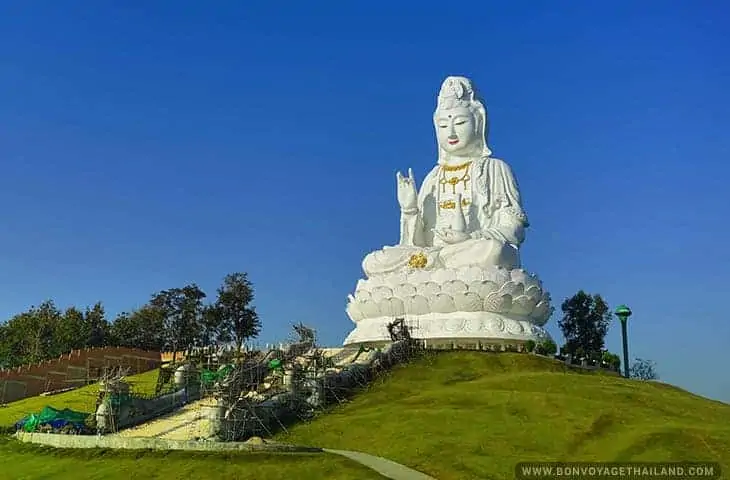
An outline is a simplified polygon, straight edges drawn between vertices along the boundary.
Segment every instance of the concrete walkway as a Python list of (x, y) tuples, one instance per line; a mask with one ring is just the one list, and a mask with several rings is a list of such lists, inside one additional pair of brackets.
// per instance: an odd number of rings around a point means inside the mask
[(322, 451), (332, 454), (340, 455), (363, 465), (392, 480), (437, 480), (434, 478), (403, 465), (384, 458), (360, 452), (326, 449)]
[[(187, 405), (178, 410), (162, 416), (133, 428), (123, 430), (109, 436), (125, 437), (130, 438), (139, 437), (156, 438), (166, 440), (188, 441), (204, 436), (208, 429), (208, 420), (200, 415), (200, 408), (206, 400), (200, 400)], [(432, 477), (390, 460), (361, 452), (340, 450), (321, 449), (325, 452), (345, 457), (371, 469), (392, 480), (437, 480)]]

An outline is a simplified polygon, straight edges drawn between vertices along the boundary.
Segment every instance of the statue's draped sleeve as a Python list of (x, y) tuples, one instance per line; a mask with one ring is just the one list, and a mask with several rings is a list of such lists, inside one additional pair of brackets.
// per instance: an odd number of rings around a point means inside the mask
[(521, 204), (521, 198), (518, 186), (510, 167), (502, 160), (494, 158), (488, 158), (483, 166), (483, 170), (480, 175), (485, 181), (481, 193), (486, 193), (485, 201), (479, 213), (481, 228), (481, 236), (495, 239), (514, 246), (519, 247), (525, 238), (525, 229), (529, 225)]

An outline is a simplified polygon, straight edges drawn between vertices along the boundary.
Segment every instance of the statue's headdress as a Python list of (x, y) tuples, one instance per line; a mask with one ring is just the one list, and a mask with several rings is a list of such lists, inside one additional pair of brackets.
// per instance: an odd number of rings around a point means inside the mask
[(443, 81), (438, 97), (438, 102), (436, 111), (433, 117), (437, 117), (439, 110), (460, 107), (465, 107), (471, 109), (474, 114), (477, 121), (477, 126), (479, 138), (482, 143), (483, 156), (490, 156), (492, 152), (487, 145), (488, 126), (486, 109), (483, 103), (479, 98), (472, 83), (468, 78), (459, 76), (449, 76)]

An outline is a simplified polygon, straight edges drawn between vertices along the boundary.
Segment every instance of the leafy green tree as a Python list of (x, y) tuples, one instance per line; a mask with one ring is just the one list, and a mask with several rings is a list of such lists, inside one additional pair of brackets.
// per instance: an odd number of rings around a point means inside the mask
[(12, 348), (13, 347), (10, 336), (11, 334), (6, 324), (0, 324), (0, 368), (9, 368), (18, 364)]
[(253, 285), (248, 278), (247, 273), (231, 273), (225, 277), (222, 285), (217, 291), (218, 296), (215, 305), (221, 316), (220, 332), (227, 334), (235, 340), (236, 350), (240, 352), (242, 346), (246, 339), (255, 338), (260, 333), (261, 323), (255, 308), (252, 304), (254, 297)]
[(46, 359), (55, 357), (61, 354), (63, 346), (56, 338), (56, 334), (62, 321), (63, 315), (51, 300), (47, 300), (37, 307), (33, 306), (27, 311), (15, 316), (7, 322), (6, 327), (8, 347), (12, 354), (12, 358), (18, 363), (35, 363)]
[(85, 326), (84, 313), (75, 307), (67, 308), (59, 322), (54, 333), (55, 340), (58, 350), (62, 353), (67, 353), (75, 349), (80, 349), (87, 346), (87, 336), (85, 330)]
[(564, 317), (558, 322), (566, 341), (563, 351), (574, 356), (583, 356), (594, 359), (599, 360), (605, 345), (605, 338), (612, 315), (607, 304), (600, 295), (590, 295), (581, 290), (572, 297), (564, 301), (561, 307)]
[(153, 351), (162, 351), (165, 345), (165, 312), (150, 305), (146, 305), (131, 313), (124, 312), (118, 315), (110, 327), (109, 340), (114, 345)]
[(160, 310), (164, 315), (166, 345), (173, 349), (173, 363), (177, 352), (181, 349), (185, 349), (201, 341), (203, 330), (202, 320), (203, 312), (203, 301), (207, 296), (195, 283), (183, 287), (165, 290), (155, 294), (150, 302), (151, 306)]
[(97, 302), (93, 307), (86, 309), (83, 316), (83, 334), (85, 347), (102, 347), (110, 344), (109, 332), (110, 326), (105, 314), (105, 310), (101, 302)]
[(231, 333), (227, 327), (225, 322), (223, 310), (216, 304), (206, 305), (203, 310), (202, 320), (202, 345), (207, 346), (228, 342), (232, 340)]

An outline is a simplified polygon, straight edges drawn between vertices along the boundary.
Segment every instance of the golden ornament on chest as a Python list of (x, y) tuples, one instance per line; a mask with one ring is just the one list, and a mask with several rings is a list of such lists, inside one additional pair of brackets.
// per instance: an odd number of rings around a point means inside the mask
[[(468, 188), (467, 182), (471, 179), (470, 177), (468, 168), (471, 162), (468, 162), (461, 165), (453, 166), (442, 165), (441, 169), (443, 173), (438, 183), (441, 185), (441, 191), (445, 193), (447, 185), (451, 185), (453, 194), (456, 194), (456, 187), (459, 183), (463, 183), (465, 189)], [(447, 178), (447, 173), (450, 172), (459, 171), (464, 169), (464, 174), (461, 176), (455, 176)]]

